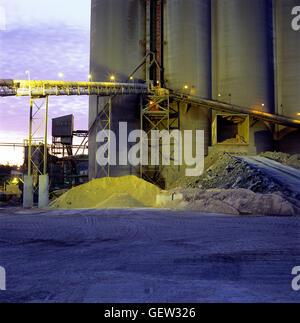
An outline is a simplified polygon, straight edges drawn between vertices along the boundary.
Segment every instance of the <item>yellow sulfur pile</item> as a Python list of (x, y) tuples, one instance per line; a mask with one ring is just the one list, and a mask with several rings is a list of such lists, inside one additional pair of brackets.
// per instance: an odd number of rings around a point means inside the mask
[(156, 207), (156, 198), (160, 191), (160, 189), (154, 185), (143, 180), (135, 176), (124, 176), (126, 177), (114, 178), (107, 178), (97, 179), (72, 189), (60, 197), (51, 207), (57, 209), (86, 209), (109, 208), (128, 208), (151, 207)]
[(114, 194), (104, 201), (100, 203), (95, 207), (98, 209), (103, 209), (112, 208), (112, 209), (116, 208), (120, 209), (121, 208), (141, 208), (145, 207), (145, 205), (139, 201), (137, 200), (132, 196), (128, 194)]

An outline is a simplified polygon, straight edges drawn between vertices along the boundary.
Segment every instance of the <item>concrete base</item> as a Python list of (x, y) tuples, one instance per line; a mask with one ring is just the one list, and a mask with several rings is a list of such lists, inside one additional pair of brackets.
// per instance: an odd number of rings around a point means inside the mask
[(23, 201), (23, 207), (26, 208), (32, 208), (33, 206), (33, 176), (24, 176), (24, 182)]
[(40, 175), (39, 178), (39, 194), (38, 207), (41, 208), (47, 207), (49, 203), (49, 176), (47, 175)]

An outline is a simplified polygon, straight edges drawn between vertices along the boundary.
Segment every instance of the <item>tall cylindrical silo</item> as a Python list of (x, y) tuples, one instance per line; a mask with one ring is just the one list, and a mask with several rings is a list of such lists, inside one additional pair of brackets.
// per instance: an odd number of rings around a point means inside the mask
[(212, 0), (212, 11), (213, 65), (213, 98), (217, 100), (226, 102), (245, 107), (248, 107), (274, 113), (274, 105), (273, 38), (272, 0)]
[(166, 0), (164, 11), (164, 39), (165, 43), (164, 50), (164, 56), (165, 82), (167, 87), (176, 90), (183, 90), (184, 86), (188, 86), (192, 94), (204, 98), (210, 98), (211, 92), (211, 41), (210, 33), (211, 23), (210, 0)]
[[(165, 83), (166, 87), (175, 90), (179, 90), (203, 98), (211, 99), (211, 15), (210, 0), (166, 0), (164, 6), (164, 69)], [(180, 120), (182, 130), (205, 130), (206, 152), (207, 153), (210, 141), (210, 114), (207, 110), (196, 107), (190, 107), (187, 109), (181, 109)]]
[[(300, 9), (297, 14), (293, 14), (294, 8), (300, 5), (299, 0), (275, 0), (275, 16), (276, 40), (275, 44), (276, 52), (276, 89), (277, 109), (278, 113), (291, 117), (300, 119), (297, 115), (300, 111), (300, 94), (299, 87), (300, 81), (300, 21), (297, 22), (297, 16), (300, 16)], [(297, 25), (299, 29), (297, 30)]]
[[(300, 4), (298, 0), (275, 0), (274, 3), (275, 7), (274, 8), (276, 39), (275, 43), (276, 63), (275, 70), (276, 74), (276, 107), (277, 113), (300, 120), (300, 93), (299, 89), (300, 79)], [(300, 153), (300, 132), (296, 130), (284, 135), (279, 135), (279, 149), (284, 152), (291, 153)]]
[[(116, 82), (123, 82), (128, 81), (130, 75), (138, 64), (140, 63), (145, 55), (146, 13), (145, 0), (92, 0), (91, 29), (91, 55), (90, 68), (93, 81), (109, 81), (111, 76), (114, 76)], [(138, 96), (119, 96), (112, 99), (112, 129), (118, 137), (119, 122), (128, 122), (128, 132), (140, 128), (140, 112), (139, 100)], [(89, 138), (89, 179), (101, 177), (101, 168), (96, 161), (96, 152), (98, 148), (96, 141), (96, 136), (99, 129), (96, 124), (91, 130)], [(97, 115), (108, 101), (107, 98), (100, 98), (98, 105), (96, 97), (91, 97), (90, 101), (89, 118), (89, 126), (91, 127)], [(131, 174), (135, 174), (135, 170), (128, 166), (116, 166), (111, 168), (110, 176), (121, 176)], [(136, 81), (141, 80), (145, 80), (145, 69), (140, 69), (135, 75)], [(120, 147), (117, 141), (118, 156), (121, 150), (125, 150), (130, 148), (123, 146)]]

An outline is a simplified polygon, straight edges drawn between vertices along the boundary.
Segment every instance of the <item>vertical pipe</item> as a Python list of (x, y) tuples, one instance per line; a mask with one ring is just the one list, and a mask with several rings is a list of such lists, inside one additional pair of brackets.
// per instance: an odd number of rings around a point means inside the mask
[(29, 137), (28, 154), (28, 176), (31, 176), (31, 163), (32, 145), (32, 131), (33, 113), (33, 99), (34, 98), (30, 97), (30, 116), (29, 133)]
[[(96, 124), (95, 129), (95, 150), (94, 167), (94, 178), (97, 178), (97, 172), (98, 168), (97, 159), (97, 151), (98, 147), (97, 140), (98, 128), (98, 124)], [(98, 116), (99, 112), (99, 106), (100, 98), (101, 97), (97, 96), (96, 101), (96, 117)]]
[[(151, 50), (151, 26), (150, 28), (151, 22), (151, 7), (150, 0), (147, 0), (146, 5), (146, 54), (148, 54)], [(150, 69), (151, 55), (148, 55), (146, 61), (146, 80), (149, 84), (150, 82)]]
[(111, 156), (111, 113), (112, 103), (112, 99), (113, 98), (109, 97), (109, 114), (108, 118), (109, 128), (109, 135), (108, 142), (109, 140), (108, 149), (108, 162), (109, 160), (108, 167), (108, 177), (110, 177), (110, 166), (111, 158), (110, 160)]
[[(143, 98), (141, 94), (140, 99), (140, 121), (141, 137), (141, 155), (143, 159), (143, 143), (144, 145), (143, 138)], [(140, 178), (142, 178), (143, 172), (143, 163), (141, 163), (140, 166)]]
[(47, 144), (48, 126), (48, 106), (49, 96), (46, 96), (45, 101), (45, 122), (44, 139), (44, 162), (43, 175), (46, 175), (47, 173), (47, 161), (48, 153)]
[(157, 68), (156, 77), (156, 79), (161, 85), (162, 81), (161, 69), (162, 65), (162, 9), (163, 5), (161, 0), (157, 0), (156, 3), (156, 19), (155, 23), (156, 23), (155, 29), (156, 33), (156, 58), (159, 65)]

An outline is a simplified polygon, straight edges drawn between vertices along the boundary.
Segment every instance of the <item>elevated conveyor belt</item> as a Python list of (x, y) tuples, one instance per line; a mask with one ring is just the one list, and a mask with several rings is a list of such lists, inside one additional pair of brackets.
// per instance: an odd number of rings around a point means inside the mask
[(43, 96), (72, 96), (89, 95), (106, 96), (119, 95), (142, 94), (146, 94), (149, 92), (149, 88), (147, 84), (133, 83), (98, 82), (70, 82), (60, 81), (18, 80), (0, 80), (0, 96), (4, 97), (7, 96), (32, 96), (36, 97)]
[(219, 111), (225, 111), (230, 113), (247, 114), (258, 119), (266, 121), (271, 122), (289, 127), (296, 128), (300, 129), (300, 121), (292, 118), (280, 115), (266, 113), (261, 111), (244, 107), (237, 106), (219, 101), (215, 101), (204, 99), (197, 97), (180, 93), (181, 92), (174, 92), (170, 91), (170, 95), (176, 100), (204, 108), (213, 109)]
[(90, 95), (103, 96), (126, 95), (137, 95), (142, 94), (146, 95), (163, 92), (161, 93), (169, 92), (170, 96), (177, 100), (203, 108), (213, 109), (219, 111), (225, 111), (231, 113), (241, 113), (246, 114), (259, 119), (294, 128), (300, 128), (300, 121), (289, 117), (266, 113), (261, 111), (229, 104), (224, 102), (208, 100), (174, 91), (151, 87), (145, 83), (134, 83), (98, 82), (69, 82), (61, 81), (21, 80), (2, 80), (0, 82), (0, 97), (15, 96), (30, 96), (34, 97), (55, 96), (73, 96)]

